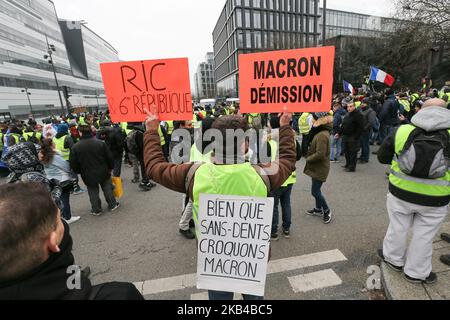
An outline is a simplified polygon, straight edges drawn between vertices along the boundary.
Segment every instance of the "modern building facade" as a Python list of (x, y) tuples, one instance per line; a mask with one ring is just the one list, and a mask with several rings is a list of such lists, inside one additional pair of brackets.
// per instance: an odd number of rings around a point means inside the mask
[[(61, 113), (62, 109), (56, 85), (52, 66), (44, 56), (48, 54), (48, 45), (53, 45), (55, 50), (52, 54), (55, 69), (60, 88), (67, 87), (70, 95), (70, 104), (74, 107), (85, 107), (89, 109), (106, 108), (106, 101), (100, 74), (99, 63), (119, 60), (117, 51), (104, 40), (80, 22), (58, 20), (54, 4), (49, 0), (0, 0), (0, 112), (9, 112), (14, 116), (19, 117), (28, 115), (32, 111), (36, 118)], [(67, 110), (67, 104), (62, 92), (64, 108)], [(29, 97), (24, 89), (28, 89)]]
[(215, 68), (214, 67), (214, 52), (208, 52), (205, 58), (205, 62), (200, 63), (198, 67), (194, 77), (195, 85), (195, 95), (197, 99), (201, 99), (216, 98), (216, 86), (214, 72)]
[[(327, 8), (326, 11), (325, 38), (328, 39), (340, 36), (370, 37), (377, 38), (395, 31), (396, 19), (388, 18), (357, 13), (337, 10)], [(319, 30), (321, 33), (321, 39), (323, 39), (322, 35), (323, 25), (323, 18), (319, 19)], [(319, 8), (320, 17), (324, 17), (323, 16), (323, 8)]]
[(222, 98), (228, 97), (233, 98), (239, 96), (238, 89), (239, 78), (238, 69), (238, 56), (241, 54), (264, 51), (310, 47), (318, 46), (320, 36), (319, 23), (320, 14), (319, 9), (319, 0), (227, 0), (213, 32), (215, 68), (215, 77), (217, 85), (217, 95)]

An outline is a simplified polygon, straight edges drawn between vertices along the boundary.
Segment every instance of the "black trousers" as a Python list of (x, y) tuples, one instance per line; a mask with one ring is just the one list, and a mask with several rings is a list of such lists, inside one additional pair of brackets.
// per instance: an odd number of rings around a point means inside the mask
[(357, 155), (360, 148), (360, 139), (359, 137), (347, 136), (343, 136), (343, 146), (345, 151), (346, 167), (347, 168), (351, 170), (355, 170), (357, 165)]

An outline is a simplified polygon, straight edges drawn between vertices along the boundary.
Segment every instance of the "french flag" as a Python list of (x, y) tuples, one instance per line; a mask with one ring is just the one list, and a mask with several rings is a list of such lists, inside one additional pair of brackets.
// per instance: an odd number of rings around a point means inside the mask
[(392, 87), (395, 81), (394, 77), (386, 73), (386, 72), (374, 67), (371, 67), (371, 73), (370, 80), (375, 81), (381, 82), (386, 84), (387, 86)]
[(344, 80), (343, 82), (344, 92), (349, 92), (353, 94), (354, 92), (354, 87), (349, 83)]

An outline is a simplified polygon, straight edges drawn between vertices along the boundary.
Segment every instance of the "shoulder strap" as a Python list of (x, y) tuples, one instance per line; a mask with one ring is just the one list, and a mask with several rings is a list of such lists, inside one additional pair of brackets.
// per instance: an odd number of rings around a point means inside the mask
[(196, 172), (204, 163), (194, 163), (191, 167), (186, 176), (185, 181), (185, 186), (186, 192), (188, 192), (190, 185), (194, 177)]
[(269, 177), (266, 173), (264, 169), (260, 166), (256, 165), (252, 165), (252, 166), (261, 178), (266, 186), (268, 194), (271, 192), (271, 185)]

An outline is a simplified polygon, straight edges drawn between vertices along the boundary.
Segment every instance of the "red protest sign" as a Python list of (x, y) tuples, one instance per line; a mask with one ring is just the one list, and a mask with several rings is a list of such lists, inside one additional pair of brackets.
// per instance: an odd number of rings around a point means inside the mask
[(327, 112), (331, 109), (335, 47), (321, 47), (302, 49), (277, 51), (239, 55), (240, 100), (242, 113), (267, 113), (288, 111), (289, 112)]
[(146, 117), (145, 109), (151, 110), (152, 105), (157, 106), (160, 120), (192, 120), (193, 115), (188, 62), (188, 58), (155, 60), (125, 62), (103, 63), (100, 66), (112, 122), (143, 122)]

